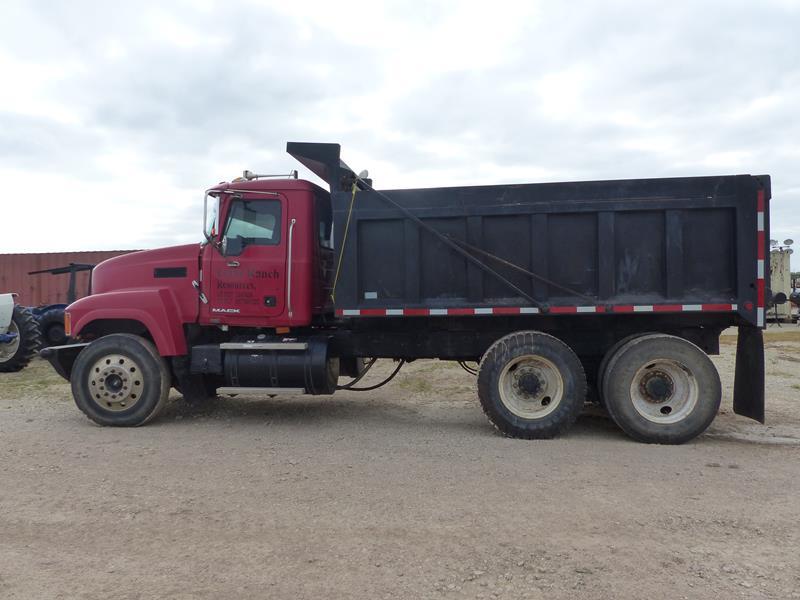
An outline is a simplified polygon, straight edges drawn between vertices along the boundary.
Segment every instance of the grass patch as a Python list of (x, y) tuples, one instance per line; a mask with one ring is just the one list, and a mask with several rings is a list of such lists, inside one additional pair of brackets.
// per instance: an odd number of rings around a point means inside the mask
[(433, 391), (433, 386), (429, 380), (424, 378), (411, 376), (399, 382), (400, 387), (412, 393), (423, 393)]

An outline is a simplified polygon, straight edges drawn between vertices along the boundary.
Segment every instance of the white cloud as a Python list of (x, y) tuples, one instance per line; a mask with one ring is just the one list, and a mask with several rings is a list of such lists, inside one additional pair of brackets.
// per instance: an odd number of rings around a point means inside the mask
[[(770, 173), (773, 177), (772, 236), (800, 238), (800, 219), (793, 205), (800, 200), (800, 120), (796, 115), (800, 100), (800, 5), (793, 2), (567, 2), (385, 2), (147, 2), (124, 4), (85, 0), (65, 3), (6, 0), (0, 25), (0, 176), (25, 188), (25, 202), (4, 202), (4, 223), (24, 223), (33, 205), (43, 234), (31, 236), (28, 227), (6, 227), (0, 251), (66, 250), (168, 244), (198, 238), (203, 188), (250, 168), (270, 172), (297, 168), (283, 150), (287, 140), (340, 141), (353, 168), (368, 168), (380, 187), (714, 174), (728, 172)], [(128, 215), (126, 227), (116, 227), (109, 216)]]

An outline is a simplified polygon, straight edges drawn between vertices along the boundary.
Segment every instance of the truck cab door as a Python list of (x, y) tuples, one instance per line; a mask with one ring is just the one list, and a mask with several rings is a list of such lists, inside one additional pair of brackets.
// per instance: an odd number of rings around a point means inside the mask
[(208, 300), (205, 306), (207, 322), (247, 326), (275, 326), (286, 309), (286, 243), (285, 220), (287, 209), (285, 197), (277, 195), (268, 197), (236, 198), (231, 200), (219, 250), (208, 246), (203, 272), (203, 289)]

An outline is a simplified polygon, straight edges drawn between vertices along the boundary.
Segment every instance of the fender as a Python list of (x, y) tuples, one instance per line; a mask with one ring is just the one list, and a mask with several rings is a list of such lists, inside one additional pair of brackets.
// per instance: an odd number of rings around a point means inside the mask
[(92, 295), (81, 299), (70, 305), (67, 310), (71, 318), (71, 336), (76, 337), (92, 322), (107, 319), (123, 319), (139, 321), (146, 327), (161, 356), (175, 356), (187, 354), (187, 346), (183, 328), (183, 323), (176, 298), (171, 290), (163, 288), (143, 288), (141, 289), (128, 289)]

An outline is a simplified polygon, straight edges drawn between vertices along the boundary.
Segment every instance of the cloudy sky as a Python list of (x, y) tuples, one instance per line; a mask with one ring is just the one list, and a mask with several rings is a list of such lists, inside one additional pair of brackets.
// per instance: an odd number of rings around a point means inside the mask
[(198, 1), (120, 2), (0, 0), (0, 175), (6, 186), (0, 252), (141, 248), (200, 240), (203, 188), (250, 170), (285, 173), (297, 166), (285, 152), (285, 141), (340, 141), (345, 159), (357, 171), (368, 167), (378, 187), (390, 187), (744, 173), (773, 175), (772, 238), (800, 237), (800, 1), (623, 2), (447, 1), (421, 2), (224, 2)]

